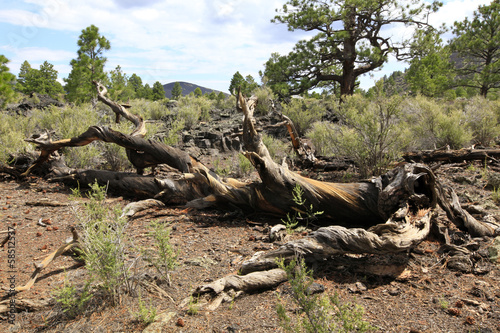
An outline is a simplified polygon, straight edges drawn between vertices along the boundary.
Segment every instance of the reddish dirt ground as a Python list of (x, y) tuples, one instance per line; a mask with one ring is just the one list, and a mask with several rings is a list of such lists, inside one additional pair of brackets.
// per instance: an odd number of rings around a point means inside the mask
[[(382, 332), (500, 332), (500, 264), (489, 261), (483, 250), (493, 247), (494, 239), (479, 239), (474, 269), (468, 272), (449, 268), (449, 252), (439, 250), (443, 244), (431, 237), (409, 253), (386, 256), (345, 256), (320, 263), (313, 268), (315, 281), (325, 287), (325, 294), (331, 295), (337, 293), (343, 302), (354, 302), (364, 307), (364, 319)], [(189, 314), (187, 307), (179, 306), (195, 287), (237, 271), (240, 263), (258, 251), (276, 248), (280, 244), (267, 242), (266, 226), (281, 222), (275, 218), (214, 210), (188, 211), (181, 206), (143, 211), (130, 220), (127, 231), (132, 246), (127, 254), (131, 262), (139, 255), (137, 249), (151, 244), (148, 225), (153, 219), (172, 226), (171, 243), (179, 251), (178, 266), (171, 274), (172, 286), (160, 285), (161, 291), (154, 288), (139, 288), (146, 305), (155, 308), (160, 319), (170, 314), (170, 319), (147, 328), (155, 332), (283, 332), (276, 313), (277, 294), (286, 303), (289, 315), (296, 316), (298, 308), (291, 303), (289, 283), (285, 283), (272, 290), (243, 295), (211, 311), (200, 310), (195, 314)], [(79, 203), (69, 199), (71, 192), (66, 186), (32, 177), (22, 182), (0, 174), (0, 203), (1, 231), (16, 227), (15, 242), (11, 247), (15, 250), (15, 264), (12, 269), (8, 263), (8, 242), (0, 250), (0, 284), (5, 302), (12, 274), (16, 286), (25, 285), (34, 270), (33, 266), (59, 247), (71, 234), (69, 227), (78, 223), (72, 208)], [(118, 305), (112, 306), (105, 300), (94, 302), (72, 320), (63, 314), (57, 305), (16, 313), (13, 324), (9, 323), (5, 314), (0, 314), (0, 332), (133, 332), (145, 330), (146, 325), (136, 320), (139, 298), (135, 295), (123, 295)], [(498, 208), (492, 199), (492, 191), (486, 190), (481, 165), (469, 166), (443, 166), (436, 172), (440, 180), (453, 186), (464, 203), (484, 206), (493, 216), (498, 216)], [(87, 270), (70, 256), (61, 256), (44, 269), (32, 288), (14, 296), (15, 300), (49, 301), (52, 297), (54, 289), (62, 287), (65, 280), (80, 286), (88, 275)], [(106, 204), (125, 206), (130, 200), (110, 195)], [(141, 267), (137, 274), (147, 273), (153, 275), (152, 267)], [(378, 273), (366, 271), (366, 267), (379, 265)], [(43, 200), (61, 205), (48, 206)], [(441, 213), (438, 218), (444, 221), (446, 217)], [(387, 277), (390, 272), (399, 273)]]

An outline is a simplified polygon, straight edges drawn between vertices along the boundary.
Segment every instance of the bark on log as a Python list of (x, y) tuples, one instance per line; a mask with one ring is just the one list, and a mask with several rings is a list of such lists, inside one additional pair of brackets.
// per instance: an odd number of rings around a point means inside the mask
[(469, 149), (451, 150), (429, 150), (404, 153), (403, 158), (408, 162), (425, 162), (423, 163), (434, 162), (459, 163), (466, 161), (478, 160), (483, 161), (490, 159), (498, 160), (500, 157), (500, 149), (486, 148), (488, 149), (479, 149), (467, 148)]

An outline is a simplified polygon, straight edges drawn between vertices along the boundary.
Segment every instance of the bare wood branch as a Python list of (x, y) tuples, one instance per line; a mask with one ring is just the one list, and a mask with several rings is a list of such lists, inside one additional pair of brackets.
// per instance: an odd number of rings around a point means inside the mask
[(73, 248), (79, 244), (78, 239), (78, 235), (74, 227), (71, 229), (73, 238), (70, 242), (61, 246), (55, 251), (48, 255), (42, 262), (38, 264), (34, 263), (35, 270), (31, 276), (29, 281), (23, 286), (17, 286), (15, 289), (16, 292), (20, 292), (28, 290), (33, 286), (42, 270), (48, 266), (51, 262), (61, 255)]
[(470, 149), (450, 150), (429, 150), (414, 152), (409, 152), (403, 155), (404, 159), (409, 162), (426, 162), (424, 163), (433, 162), (460, 163), (464, 161), (474, 161), (472, 160), (484, 161), (492, 158), (496, 160), (500, 159), (500, 149), (489, 148), (487, 149), (478, 149), (468, 148)]

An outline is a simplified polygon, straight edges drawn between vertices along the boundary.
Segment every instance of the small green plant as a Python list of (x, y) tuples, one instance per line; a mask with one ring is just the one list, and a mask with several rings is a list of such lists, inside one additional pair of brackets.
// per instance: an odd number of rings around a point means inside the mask
[(287, 219), (282, 221), (285, 225), (288, 233), (292, 233), (294, 228), (298, 225), (300, 221), (305, 220), (307, 228), (309, 222), (315, 219), (320, 215), (323, 214), (323, 211), (314, 211), (314, 208), (312, 204), (308, 206), (306, 203), (306, 199), (304, 196), (304, 191), (300, 185), (296, 184), (292, 191), (293, 201), (299, 207), (294, 207), (294, 214), (287, 213)]
[(219, 175), (229, 175), (231, 172), (231, 167), (229, 166), (223, 166), (223, 164), (220, 158), (218, 157), (214, 160), (213, 164), (213, 168), (215, 173)]
[(136, 312), (132, 313), (137, 320), (147, 325), (155, 321), (157, 313), (157, 311), (155, 307), (151, 304), (147, 307), (141, 296), (141, 294), (139, 291), (138, 302), (138, 309)]
[(182, 119), (176, 119), (171, 123), (170, 127), (167, 132), (166, 137), (165, 135), (162, 139), (163, 143), (167, 144), (168, 145), (176, 145), (179, 143), (180, 139), (180, 134), (184, 128), (185, 126), (185, 121)]
[(471, 172), (475, 172), (476, 170), (476, 166), (475, 168), (474, 164), (470, 163), (472, 164), (470, 164), (467, 166), (467, 170)]
[(164, 224), (154, 220), (151, 224), (152, 230), (150, 233), (154, 240), (155, 250), (145, 250), (145, 260), (151, 263), (156, 269), (162, 278), (166, 281), (169, 286), (171, 286), (170, 272), (179, 264), (177, 263), (178, 251), (174, 250), (170, 242), (170, 235), (171, 229)]
[(78, 291), (75, 286), (71, 284), (65, 279), (63, 286), (53, 291), (53, 295), (56, 302), (61, 308), (63, 312), (70, 318), (74, 318), (83, 311), (86, 307), (88, 303), (93, 296), (91, 292), (91, 282), (89, 281), (86, 282), (82, 290)]
[(198, 313), (199, 309), (198, 298), (191, 296), (189, 301), (187, 313), (190, 315), (195, 315)]
[(300, 308), (301, 315), (295, 320), (289, 317), (285, 306), (282, 299), (278, 296), (278, 301), (276, 307), (279, 320), (281, 325), (286, 332), (313, 332), (317, 333), (330, 332), (367, 332), (376, 329), (367, 322), (363, 320), (364, 309), (360, 305), (342, 302), (337, 294), (329, 297), (325, 295), (321, 297), (317, 295), (310, 295), (308, 289), (313, 282), (312, 275), (312, 271), (308, 270), (303, 259), (298, 261), (294, 259), (288, 265), (282, 260), (278, 262), (278, 266), (286, 272), (292, 290), (291, 295), (294, 304)]
[(449, 302), (443, 298), (440, 298), (439, 300), (439, 304), (441, 309), (446, 310), (449, 308)]
[(128, 241), (125, 232), (127, 225), (127, 218), (121, 217), (122, 211), (117, 206), (111, 209), (104, 204), (104, 200), (106, 197), (106, 186), (99, 186), (97, 182), (91, 185), (91, 191), (87, 194), (89, 201), (84, 204), (83, 211), (79, 212), (79, 217), (82, 222), (83, 235), (81, 243), (81, 254), (92, 279), (99, 281), (98, 287), (105, 295), (111, 299), (112, 304), (116, 304), (122, 288), (129, 292), (133, 290), (129, 277), (129, 273), (126, 263), (126, 248)]
[(238, 166), (239, 176), (245, 176), (249, 174), (253, 169), (253, 167), (251, 163), (242, 153), (238, 154)]
[(497, 204), (500, 203), (500, 189), (498, 188), (494, 188), (491, 194), (491, 197), (493, 201)]

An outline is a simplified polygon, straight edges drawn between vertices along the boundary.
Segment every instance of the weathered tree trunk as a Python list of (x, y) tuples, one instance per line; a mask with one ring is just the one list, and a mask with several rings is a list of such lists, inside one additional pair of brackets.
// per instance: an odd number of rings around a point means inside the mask
[(403, 155), (404, 159), (409, 162), (436, 162), (459, 163), (466, 161), (471, 161), (475, 160), (484, 161), (492, 158), (496, 160), (500, 159), (500, 149), (495, 149), (491, 148), (487, 149), (476, 149), (468, 148), (470, 149), (450, 150), (430, 150), (413, 152), (409, 152)]

